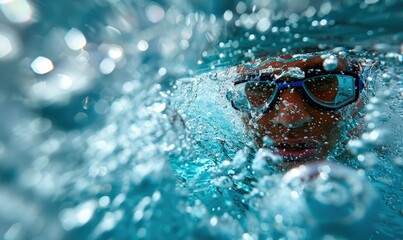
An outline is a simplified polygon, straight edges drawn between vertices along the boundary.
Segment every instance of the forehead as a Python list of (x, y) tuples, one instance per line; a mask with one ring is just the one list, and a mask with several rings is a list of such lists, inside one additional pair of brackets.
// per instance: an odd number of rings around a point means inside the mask
[[(274, 74), (279, 74), (284, 71), (297, 68), (305, 72), (306, 74), (323, 73), (327, 72), (324, 68), (324, 62), (327, 57), (319, 53), (312, 53), (308, 54), (284, 55), (276, 57), (263, 57), (251, 62), (241, 65), (237, 66), (237, 73), (242, 74), (249, 72), (254, 72), (259, 71), (263, 73)], [(348, 59), (334, 56), (337, 61), (337, 66), (331, 71), (349, 71), (351, 68)]]

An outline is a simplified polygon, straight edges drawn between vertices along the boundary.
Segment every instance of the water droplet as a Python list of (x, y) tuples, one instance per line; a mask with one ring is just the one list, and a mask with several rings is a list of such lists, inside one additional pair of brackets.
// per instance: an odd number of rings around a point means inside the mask
[(297, 67), (289, 67), (287, 71), (283, 73), (285, 75), (283, 76), (288, 76), (294, 78), (301, 79), (305, 78), (305, 73), (301, 68)]

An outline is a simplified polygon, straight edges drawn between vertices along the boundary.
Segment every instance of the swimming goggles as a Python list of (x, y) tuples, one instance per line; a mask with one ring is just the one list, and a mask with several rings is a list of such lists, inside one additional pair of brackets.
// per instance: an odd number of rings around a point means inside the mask
[(235, 84), (233, 90), (227, 92), (227, 98), (235, 109), (244, 112), (261, 112), (266, 113), (271, 110), (271, 105), (278, 97), (279, 90), (289, 88), (302, 88), (306, 96), (316, 104), (321, 107), (330, 110), (335, 110), (345, 106), (357, 100), (359, 94), (362, 90), (364, 85), (362, 79), (355, 73), (329, 73), (322, 75), (313, 76), (299, 81), (287, 82), (276, 82), (268, 77), (261, 76), (238, 80)]

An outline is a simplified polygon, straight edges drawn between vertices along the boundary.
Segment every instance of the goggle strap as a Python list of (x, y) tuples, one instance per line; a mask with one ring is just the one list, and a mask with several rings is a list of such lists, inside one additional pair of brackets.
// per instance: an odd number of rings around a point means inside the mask
[(303, 85), (303, 81), (298, 81), (296, 82), (285, 82), (287, 83), (281, 82), (277, 83), (278, 88), (281, 89), (292, 87), (302, 87)]

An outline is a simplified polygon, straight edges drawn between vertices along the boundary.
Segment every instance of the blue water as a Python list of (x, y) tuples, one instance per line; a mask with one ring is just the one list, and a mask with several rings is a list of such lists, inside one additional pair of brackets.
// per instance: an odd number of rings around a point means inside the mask
[[(397, 0), (335, 1), (194, 1), (186, 3), (172, 0), (146, 1), (115, 0), (82, 2), (10, 0), (0, 2), (0, 68), (2, 75), (0, 86), (0, 163), (0, 236), (5, 239), (312, 239), (399, 239), (403, 237), (402, 166), (403, 71), (402, 67), (403, 3)], [(271, 54), (298, 53), (302, 49), (314, 48), (334, 54), (352, 55), (368, 66), (378, 63), (379, 67), (369, 75), (368, 88), (363, 95), (367, 105), (359, 119), (346, 118), (346, 130), (356, 127), (361, 118), (362, 132), (348, 143), (349, 156), (333, 153), (333, 161), (285, 172), (271, 166), (281, 160), (266, 149), (258, 149), (250, 139), (238, 112), (233, 109), (225, 97), (234, 76), (234, 66)]]

